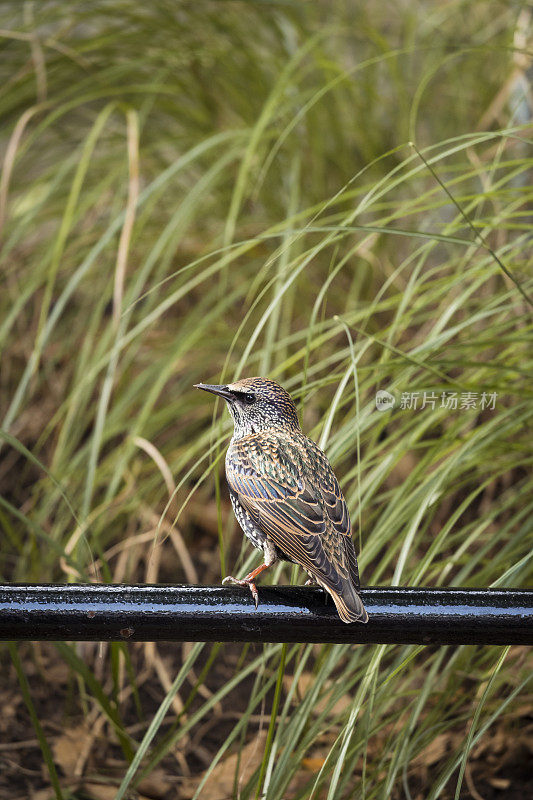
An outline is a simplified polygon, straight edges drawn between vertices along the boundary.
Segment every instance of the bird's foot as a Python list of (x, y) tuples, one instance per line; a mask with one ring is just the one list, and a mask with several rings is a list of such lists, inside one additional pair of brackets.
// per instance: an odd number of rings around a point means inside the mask
[(258, 606), (258, 594), (255, 582), (256, 577), (259, 575), (270, 566), (272, 565), (273, 561), (267, 558), (264, 564), (261, 565), (255, 569), (242, 579), (238, 579), (231, 576), (224, 577), (222, 584), (231, 583), (242, 586), (248, 586), (252, 594), (256, 609)]
[(304, 585), (305, 586), (317, 586), (319, 585), (317, 581), (312, 577), (309, 577), (306, 581)]
[(238, 579), (232, 576), (227, 576), (222, 580), (222, 584), (232, 583), (233, 584), (245, 587), (246, 585), (250, 589), (254, 602), (256, 609), (258, 608), (258, 592), (255, 584), (252, 578)]

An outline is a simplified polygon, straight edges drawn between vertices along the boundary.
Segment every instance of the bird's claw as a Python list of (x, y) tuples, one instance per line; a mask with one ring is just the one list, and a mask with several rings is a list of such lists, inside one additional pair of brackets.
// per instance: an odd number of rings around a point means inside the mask
[(255, 584), (253, 581), (245, 579), (238, 579), (231, 576), (227, 576), (222, 580), (222, 584), (230, 583), (241, 586), (246, 586), (250, 589), (254, 602), (256, 610), (258, 607), (258, 592)]

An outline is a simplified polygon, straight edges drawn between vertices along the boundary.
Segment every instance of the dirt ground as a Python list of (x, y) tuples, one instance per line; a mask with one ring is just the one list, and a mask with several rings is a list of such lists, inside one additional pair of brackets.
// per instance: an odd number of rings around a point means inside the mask
[[(24, 644), (19, 649), (37, 713), (54, 756), (63, 789), (84, 800), (111, 800), (125, 771), (124, 756), (118, 743), (98, 710), (89, 707), (82, 711), (77, 682), (52, 643)], [(525, 800), (533, 795), (533, 703), (522, 708), (519, 717), (501, 720), (474, 749), (466, 771), (460, 798), (478, 800)], [(47, 800), (54, 797), (40, 747), (6, 649), (2, 648), (3, 668), (0, 675), (0, 798), (8, 800)], [(246, 685), (215, 708), (208, 721), (182, 740), (173, 754), (166, 756), (131, 796), (151, 800), (171, 798), (186, 800), (192, 796), (205, 770), (246, 704)], [(121, 705), (129, 733), (138, 739), (164, 696), (164, 669), (172, 679), (189, 645), (130, 643), (130, 653), (137, 676), (142, 713), (141, 720), (130, 696)], [(436, 737), (412, 762), (409, 771), (409, 787), (414, 800), (424, 800), (429, 781), (464, 735), (463, 730)], [(252, 721), (249, 737), (240, 759), (240, 779), (243, 786), (261, 760), (268, 718), (259, 714)], [(207, 800), (221, 800), (232, 797), (237, 754), (232, 752), (217, 767), (201, 795)], [(211, 692), (234, 672), (242, 651), (240, 645), (224, 645), (218, 653), (203, 692)], [(105, 688), (109, 688), (109, 651), (107, 645), (80, 644), (77, 653), (93, 665)], [(321, 765), (331, 743), (325, 740), (318, 743), (312, 757), (303, 760), (299, 779), (291, 785), (287, 800), (298, 792)], [(441, 797), (454, 798), (456, 776)], [(166, 732), (175, 720), (175, 714), (169, 714), (162, 731)], [(253, 645), (249, 657), (260, 651), (260, 645)], [(374, 740), (368, 750), (379, 749), (380, 743)], [(399, 788), (394, 797), (402, 798), (406, 795)], [(177, 698), (174, 711), (180, 710)]]

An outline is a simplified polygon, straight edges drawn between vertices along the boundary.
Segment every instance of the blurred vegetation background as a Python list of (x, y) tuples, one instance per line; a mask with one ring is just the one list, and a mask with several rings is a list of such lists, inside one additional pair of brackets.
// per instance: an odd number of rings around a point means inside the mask
[[(0, 568), (2, 581), (219, 582), (223, 574), (258, 562), (238, 530), (229, 506), (222, 459), (231, 429), (229, 417), (191, 386), (260, 374), (279, 380), (298, 400), (304, 430), (328, 451), (350, 506), (364, 584), (523, 587), (532, 581), (532, 280), (531, 5), (505, 2), (194, 2), (102, 0), (93, 2), (3, 2), (0, 11), (1, 271), (0, 316)], [(532, 660), (526, 648), (275, 645), (33, 644), (1, 647), (0, 795), (11, 798), (277, 798), (523, 798), (532, 793)], [(280, 564), (265, 580), (287, 582), (306, 577)], [(380, 414), (374, 405), (379, 388), (395, 394), (396, 406)], [(418, 392), (417, 408), (402, 408), (401, 398)], [(457, 409), (442, 402), (456, 393)]]

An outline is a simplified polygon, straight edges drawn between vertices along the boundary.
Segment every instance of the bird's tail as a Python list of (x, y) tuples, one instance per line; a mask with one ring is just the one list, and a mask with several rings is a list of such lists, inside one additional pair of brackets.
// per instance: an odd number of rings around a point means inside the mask
[(358, 622), (367, 624), (369, 617), (358, 592), (349, 581), (345, 581), (341, 593), (339, 593), (324, 585), (324, 587), (332, 597), (341, 620), (346, 623)]

